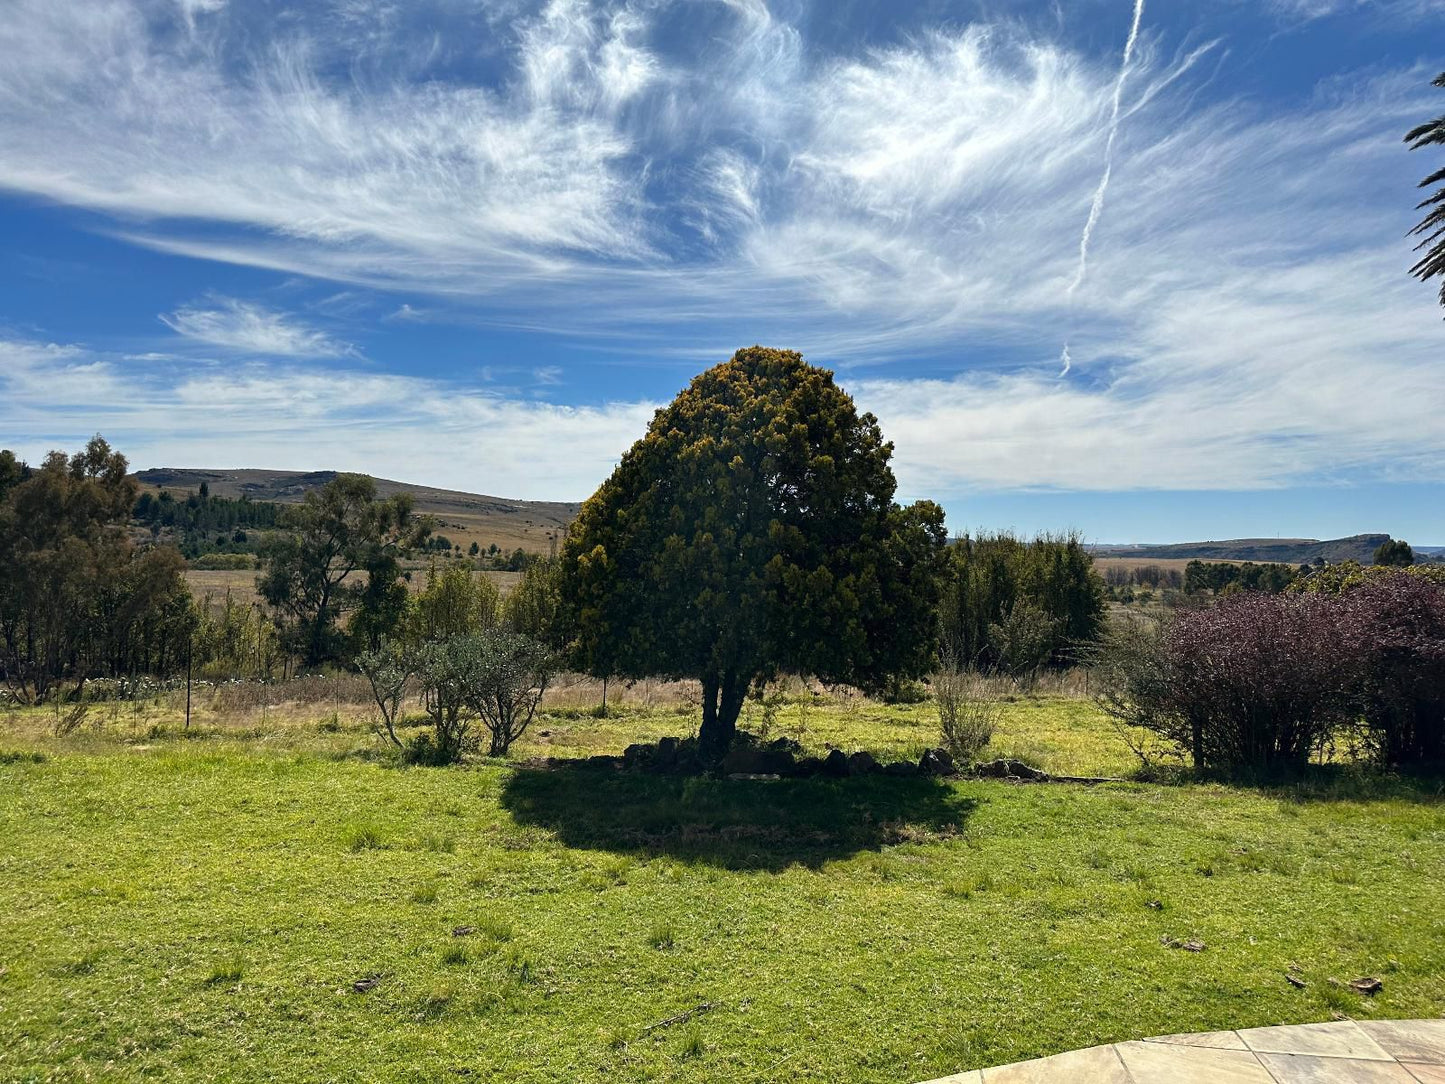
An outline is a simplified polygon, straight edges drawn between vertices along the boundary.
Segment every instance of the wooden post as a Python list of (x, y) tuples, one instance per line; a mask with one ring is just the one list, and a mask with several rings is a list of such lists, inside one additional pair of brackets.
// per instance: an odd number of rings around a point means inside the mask
[(193, 633), (188, 639), (186, 684), (186, 701), (184, 730), (188, 733), (191, 720), (193, 659)]

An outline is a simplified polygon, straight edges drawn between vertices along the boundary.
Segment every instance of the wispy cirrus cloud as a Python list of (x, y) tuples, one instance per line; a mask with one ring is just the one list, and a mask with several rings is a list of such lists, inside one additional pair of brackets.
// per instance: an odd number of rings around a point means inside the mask
[[(317, 4), (275, 21), (251, 6), (153, 0), (15, 1), (0, 31), (0, 186), (113, 215), (115, 233), (165, 251), (402, 292), (428, 307), (387, 305), (395, 322), (464, 311), (483, 321), (628, 340), (710, 363), (730, 345), (770, 340), (850, 368), (849, 385), (885, 419), (910, 488), (944, 495), (1000, 486), (1106, 489), (1276, 486), (1355, 469), (1439, 477), (1439, 322), (1428, 292), (1403, 277), (1416, 164), (1401, 153), (1398, 136), (1425, 108), (1421, 72), (1379, 72), (1321, 87), (1310, 101), (1272, 109), (1207, 86), (1227, 43), (1194, 40), (1176, 51), (1144, 20), (1121, 103), (1106, 214), (1091, 239), (1088, 278), (1064, 304), (1113, 123), (1119, 52), (1092, 55), (1020, 19), (934, 24), (877, 47), (825, 50), (763, 0), (699, 0), (683, 7), (699, 26), (678, 34), (678, 6), (643, 0), (530, 0), (488, 5)], [(342, 342), (289, 316), (220, 300), (177, 309), (166, 322), (197, 343), (263, 356), (317, 358), (345, 353)], [(611, 420), (530, 413), (507, 399), (456, 388), (499, 417), (580, 425), (627, 444)], [(445, 471), (423, 432), (367, 416), (387, 449)], [(457, 19), (470, 36), (407, 32), (414, 13)], [(880, 363), (926, 354), (945, 375), (913, 379)], [(1342, 11), (1355, 0), (1277, 0), (1299, 17)], [(1068, 330), (1074, 371), (1055, 387), (1057, 343)], [(280, 374), (270, 366), (230, 390), (241, 399)], [(448, 398), (424, 381), (407, 394), (440, 404)], [(469, 67), (456, 42), (469, 42), (486, 61)], [(347, 399), (333, 408), (343, 422), (362, 408)], [(1118, 34), (1129, 31), (1130, 4), (1119, 2)]]
[(271, 357), (315, 358), (347, 356), (356, 352), (354, 347), (302, 322), (293, 316), (252, 303), (232, 298), (213, 298), (205, 303), (184, 306), (169, 314), (163, 314), (158, 318), (174, 332), (190, 340), (247, 354)]

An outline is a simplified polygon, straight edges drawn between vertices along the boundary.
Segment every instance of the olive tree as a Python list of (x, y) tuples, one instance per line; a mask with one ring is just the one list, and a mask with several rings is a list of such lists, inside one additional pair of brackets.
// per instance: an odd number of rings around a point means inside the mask
[(493, 626), (476, 632), (422, 644), (417, 650), (414, 663), (434, 732), (434, 744), (425, 754), (438, 763), (449, 763), (478, 748), (477, 722), (490, 734), (488, 756), (505, 756), (530, 724), (555, 670), (554, 656), (546, 646), (524, 635)]
[(357, 667), (368, 680), (380, 717), (379, 731), (397, 748), (402, 748), (402, 743), (396, 732), (396, 726), (408, 683), (415, 671), (416, 661), (412, 653), (402, 644), (395, 641), (383, 641), (376, 649), (359, 653), (356, 660)]
[(461, 695), (466, 705), (480, 720), (490, 735), (489, 756), (506, 756), (512, 743), (524, 733), (534, 716), (554, 671), (554, 657), (547, 647), (530, 637), (502, 629), (492, 628), (455, 642), (460, 664)]
[(754, 680), (782, 670), (813, 674), (826, 681), (878, 688), (891, 678), (922, 676), (932, 663), (936, 633), (934, 616), (945, 535), (942, 510), (930, 502), (898, 506), (890, 453), (873, 414), (860, 414), (827, 370), (810, 366), (795, 352), (752, 347), (698, 376), (652, 423), (578, 515), (563, 546), (558, 586), (563, 625), (570, 630), (581, 664), (597, 675), (699, 679), (704, 693), (700, 745), (712, 756), (729, 746), (745, 694)]

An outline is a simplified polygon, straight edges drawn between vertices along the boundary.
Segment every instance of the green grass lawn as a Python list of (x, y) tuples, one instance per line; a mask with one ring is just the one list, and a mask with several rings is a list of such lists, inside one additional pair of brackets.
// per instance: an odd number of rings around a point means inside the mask
[[(671, 778), (497, 765), (401, 769), (378, 759), (364, 726), (317, 711), (269, 729), (210, 722), (187, 740), (167, 724), (119, 718), (67, 740), (40, 737), (36, 716), (14, 715), (1, 733), (0, 862), (0, 1079), (96, 1079), (632, 1081), (907, 1081), (1107, 1041), (1161, 1033), (1360, 1016), (1435, 1016), (1445, 1010), (1445, 809), (1438, 784), (1388, 784), (1381, 800), (1361, 800), (1359, 783), (1262, 790), (1202, 784), (1071, 786), (885, 778), (762, 782)], [(1086, 700), (1048, 697), (1010, 702), (997, 743), (1057, 772), (1126, 773), (1130, 755)], [(773, 733), (903, 755), (933, 742), (931, 709), (826, 701), (788, 704), (767, 722)], [(520, 755), (579, 756), (691, 728), (692, 718), (666, 706), (593, 721), (562, 710), (542, 719)], [(1383, 978), (1384, 992), (1369, 1000), (1330, 984), (1367, 974)], [(1203, 953), (1168, 947), (1168, 939), (1204, 941)]]

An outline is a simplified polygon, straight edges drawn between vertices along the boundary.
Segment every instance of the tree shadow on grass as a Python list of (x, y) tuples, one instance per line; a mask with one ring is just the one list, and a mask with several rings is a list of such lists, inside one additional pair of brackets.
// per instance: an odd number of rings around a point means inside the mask
[(827, 862), (900, 842), (940, 840), (959, 835), (977, 803), (936, 778), (872, 775), (834, 779), (731, 780), (699, 776), (654, 775), (599, 769), (580, 761), (544, 769), (518, 768), (504, 786), (500, 802), (518, 824), (547, 828), (568, 846), (632, 854), (661, 855), (732, 869), (780, 871), (794, 865), (816, 868)]
[(1436, 769), (1413, 772), (1392, 772), (1361, 765), (1312, 765), (1305, 769), (1287, 773), (1239, 772), (1219, 778), (1232, 785), (1260, 790), (1286, 801), (1300, 804), (1393, 801), (1420, 804), (1440, 804), (1445, 801), (1445, 777)]
[(1174, 786), (1215, 785), (1256, 792), (1298, 804), (1395, 801), (1429, 805), (1445, 803), (1445, 766), (1428, 765), (1412, 771), (1385, 769), (1365, 763), (1318, 764), (1272, 769), (1198, 769), (1182, 766), (1133, 772), (1127, 778), (1133, 782)]

